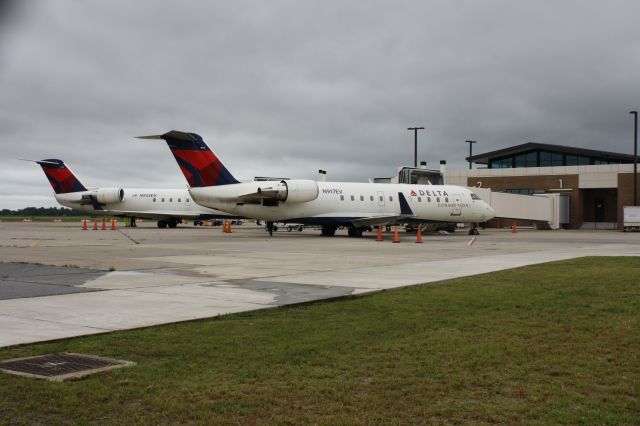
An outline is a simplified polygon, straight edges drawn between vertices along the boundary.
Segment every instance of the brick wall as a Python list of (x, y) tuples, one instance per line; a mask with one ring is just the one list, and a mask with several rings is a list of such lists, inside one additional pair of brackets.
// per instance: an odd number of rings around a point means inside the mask
[[(623, 229), (623, 206), (629, 206), (633, 205), (633, 173), (618, 173), (618, 210), (617, 214), (618, 218), (618, 228)], [(638, 179), (638, 199), (640, 205), (640, 176)]]

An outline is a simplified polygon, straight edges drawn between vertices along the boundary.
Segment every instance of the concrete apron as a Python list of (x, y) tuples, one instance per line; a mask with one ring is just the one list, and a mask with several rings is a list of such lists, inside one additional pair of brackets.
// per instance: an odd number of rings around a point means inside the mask
[[(207, 270), (206, 262), (195, 262), (193, 270), (159, 269), (146, 272), (111, 272), (78, 286), (88, 292), (5, 300), (0, 300), (0, 347), (184, 321), (349, 295), (362, 294), (404, 286), (427, 283), (553, 261), (588, 256), (639, 256), (638, 244), (597, 244), (592, 246), (574, 249), (561, 248), (512, 254), (500, 254), (418, 262), (413, 260), (388, 266), (361, 267), (311, 271), (291, 270), (279, 275), (257, 273), (249, 268), (245, 277), (233, 279), (213, 280), (201, 272)], [(245, 265), (234, 265), (236, 269), (241, 270)], [(177, 259), (177, 263), (183, 263), (185, 259)]]

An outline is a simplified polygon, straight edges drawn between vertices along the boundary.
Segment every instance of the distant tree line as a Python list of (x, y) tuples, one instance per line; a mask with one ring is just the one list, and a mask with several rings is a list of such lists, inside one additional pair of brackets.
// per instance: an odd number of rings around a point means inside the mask
[(58, 208), (56, 207), (28, 207), (23, 209), (14, 210), (4, 209), (0, 210), (0, 216), (81, 216), (86, 213), (75, 210), (63, 207)]

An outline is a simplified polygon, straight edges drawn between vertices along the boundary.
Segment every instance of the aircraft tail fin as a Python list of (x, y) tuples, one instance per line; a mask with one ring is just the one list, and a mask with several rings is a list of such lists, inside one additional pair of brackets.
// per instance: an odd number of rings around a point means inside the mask
[(174, 130), (161, 135), (143, 136), (137, 137), (141, 139), (161, 139), (166, 141), (183, 174), (191, 187), (201, 187), (234, 184), (239, 183), (222, 163), (213, 151), (207, 146), (202, 137), (197, 134), (178, 131)]
[(87, 191), (86, 187), (80, 182), (71, 170), (65, 164), (62, 160), (56, 159), (47, 159), (43, 160), (24, 160), (27, 161), (32, 161), (40, 165), (53, 188), (54, 192), (57, 194), (61, 194)]

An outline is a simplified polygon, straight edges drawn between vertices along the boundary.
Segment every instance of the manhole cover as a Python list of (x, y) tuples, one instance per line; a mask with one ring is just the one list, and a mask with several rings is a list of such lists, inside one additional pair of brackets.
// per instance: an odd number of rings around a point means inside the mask
[(119, 360), (96, 356), (62, 352), (53, 354), (23, 358), (13, 359), (0, 362), (0, 370), (12, 374), (29, 377), (40, 378), (55, 381), (62, 381), (73, 378), (77, 378), (107, 370), (128, 366), (135, 365), (134, 362)]

